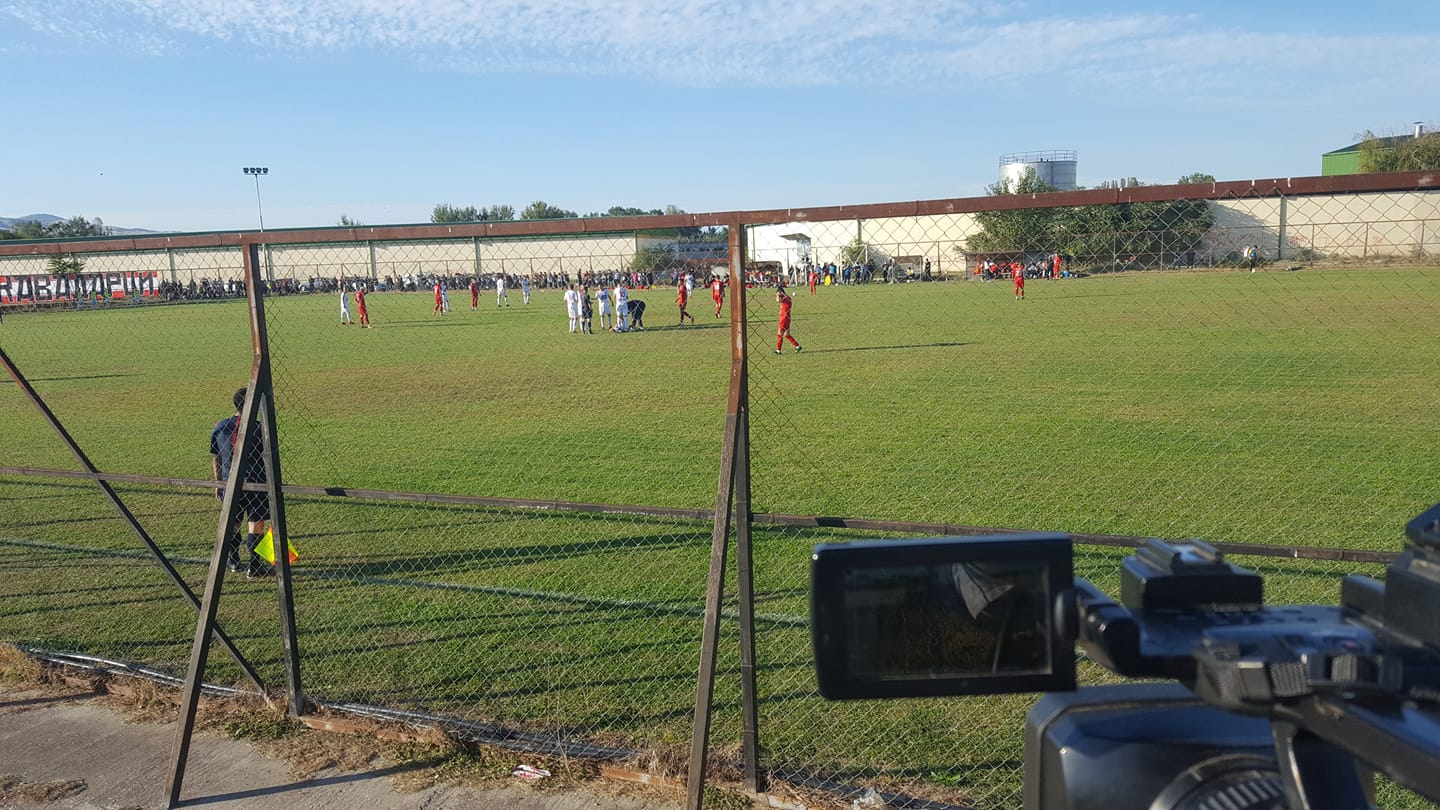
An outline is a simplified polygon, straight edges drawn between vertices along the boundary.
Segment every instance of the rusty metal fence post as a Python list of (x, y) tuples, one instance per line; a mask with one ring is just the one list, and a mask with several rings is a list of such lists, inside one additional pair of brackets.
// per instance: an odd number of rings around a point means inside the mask
[[(240, 496), (247, 480), (244, 461), (257, 446), (267, 475), (264, 486), (273, 518), (273, 556), (278, 575), (279, 599), (290, 714), (302, 714), (305, 702), (301, 690), (291, 577), (285, 534), (284, 503), (275, 424), (274, 395), (264, 314), (265, 283), (261, 278), (258, 244), (246, 244), (244, 256), (254, 359), (247, 392), (236, 423), (235, 451), (225, 488), (217, 531), (191, 652), (177, 724), (172, 765), (167, 781), (167, 806), (174, 807), (179, 802), (203, 684), (211, 636), (214, 631), (226, 566), (230, 531), (241, 514)], [(254, 427), (259, 427), (259, 436), (253, 435)]]
[(703, 803), (717, 652), (730, 528), (733, 519), (737, 532), (738, 595), (741, 624), (741, 670), (744, 725), (743, 754), (747, 788), (759, 790), (757, 709), (754, 679), (753, 596), (749, 539), (749, 488), (747, 347), (745, 337), (745, 242), (743, 226), (738, 220), (729, 224), (731, 307), (730, 311), (731, 373), (712, 544), (687, 785), (687, 809), (699, 810)]

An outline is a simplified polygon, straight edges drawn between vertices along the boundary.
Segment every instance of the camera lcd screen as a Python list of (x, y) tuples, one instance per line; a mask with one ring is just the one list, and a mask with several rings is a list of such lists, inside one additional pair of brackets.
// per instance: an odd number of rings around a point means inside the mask
[(817, 547), (812, 572), (812, 616), (817, 668), (822, 694), (830, 698), (994, 693), (1074, 688), (1073, 651), (1053, 626), (1058, 594), (1071, 585), (1070, 542), (1064, 535), (1023, 535), (992, 538), (943, 538)]

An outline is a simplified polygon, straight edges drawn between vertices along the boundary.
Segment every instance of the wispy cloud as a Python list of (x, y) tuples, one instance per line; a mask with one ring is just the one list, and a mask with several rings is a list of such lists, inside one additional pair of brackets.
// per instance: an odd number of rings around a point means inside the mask
[(1288, 77), (1320, 71), (1362, 85), (1382, 74), (1382, 61), (1336, 58), (1353, 53), (1411, 53), (1410, 79), (1435, 80), (1440, 71), (1431, 31), (1354, 38), (1220, 28), (1193, 16), (1146, 13), (1031, 17), (1024, 3), (989, 0), (738, 0), (490, 0), (131, 0), (9, 0), (0, 10), (35, 33), (148, 52), (181, 51), (229, 43), (278, 52), (338, 52), (378, 50), (410, 59), (423, 67), (483, 74), (532, 74), (641, 77), (678, 86), (824, 87), (835, 86), (902, 87), (922, 91), (959, 85), (1020, 83), (1037, 76), (1060, 76), (1067, 84), (1122, 85), (1160, 93), (1221, 97), (1243, 91), (1283, 97)]

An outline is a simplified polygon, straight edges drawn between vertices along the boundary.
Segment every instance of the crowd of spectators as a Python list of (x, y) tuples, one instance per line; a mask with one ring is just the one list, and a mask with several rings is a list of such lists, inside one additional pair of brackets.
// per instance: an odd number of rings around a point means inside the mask
[(914, 263), (915, 271), (895, 260), (887, 258), (879, 263), (872, 261), (843, 263), (829, 262), (817, 266), (807, 260), (798, 265), (788, 266), (783, 273), (790, 286), (808, 285), (810, 273), (817, 273), (817, 283), (824, 286), (878, 283), (902, 283), (912, 281), (930, 281), (934, 279), (930, 259), (918, 260)]

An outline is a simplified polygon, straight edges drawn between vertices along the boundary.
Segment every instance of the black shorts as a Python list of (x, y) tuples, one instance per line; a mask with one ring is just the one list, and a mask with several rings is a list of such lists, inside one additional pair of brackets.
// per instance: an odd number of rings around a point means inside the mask
[(268, 493), (247, 491), (242, 490), (237, 497), (238, 508), (249, 522), (267, 521), (270, 519), (270, 509)]

